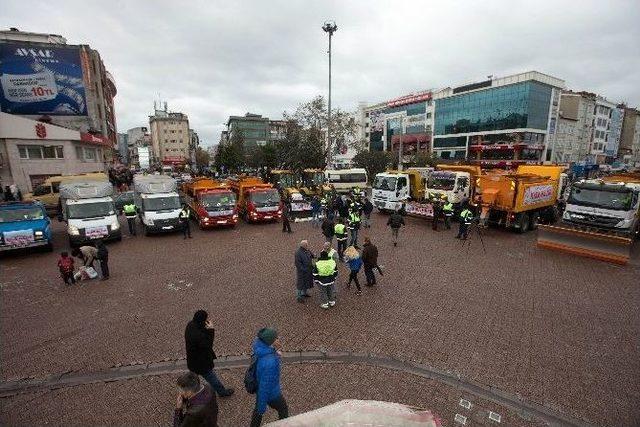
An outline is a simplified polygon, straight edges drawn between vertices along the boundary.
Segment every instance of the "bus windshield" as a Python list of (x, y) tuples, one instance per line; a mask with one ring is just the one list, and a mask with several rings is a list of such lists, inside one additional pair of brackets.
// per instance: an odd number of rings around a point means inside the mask
[(391, 191), (396, 189), (397, 178), (395, 177), (381, 176), (377, 176), (374, 181), (373, 186), (374, 189)]

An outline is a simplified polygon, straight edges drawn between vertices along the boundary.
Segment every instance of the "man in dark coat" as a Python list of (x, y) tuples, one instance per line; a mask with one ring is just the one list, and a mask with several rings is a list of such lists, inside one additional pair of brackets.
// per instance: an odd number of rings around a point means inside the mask
[(364, 265), (364, 269), (366, 280), (366, 286), (372, 286), (376, 284), (376, 280), (375, 275), (373, 270), (377, 267), (378, 251), (377, 247), (371, 243), (370, 238), (366, 237), (364, 240), (364, 243), (361, 257)]
[(199, 310), (193, 315), (193, 320), (188, 323), (185, 330), (185, 341), (187, 361), (187, 366), (189, 370), (203, 377), (220, 397), (224, 397), (232, 395), (235, 391), (231, 388), (225, 388), (218, 378), (213, 369), (216, 356), (213, 347), (215, 332), (212, 324), (208, 319), (207, 311)]
[(178, 394), (173, 423), (173, 427), (217, 427), (218, 406), (216, 396), (208, 385), (200, 383), (200, 378), (195, 374), (191, 372), (181, 375), (177, 380)]
[(321, 226), (322, 230), (322, 234), (323, 234), (327, 242), (332, 242), (334, 234), (334, 230), (335, 224), (332, 216), (328, 216), (324, 218), (324, 219)]
[(300, 242), (300, 246), (295, 253), (295, 262), (296, 272), (297, 302), (304, 302), (304, 298), (312, 296), (307, 291), (313, 287), (313, 267), (312, 260), (314, 256), (308, 248), (308, 240), (304, 240)]

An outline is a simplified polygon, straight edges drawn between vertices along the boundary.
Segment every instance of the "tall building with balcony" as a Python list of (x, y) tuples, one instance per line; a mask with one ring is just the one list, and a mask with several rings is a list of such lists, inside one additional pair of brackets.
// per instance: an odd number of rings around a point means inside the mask
[(591, 145), (591, 141), (594, 130), (596, 106), (596, 95), (585, 92), (580, 92), (564, 91), (561, 96), (557, 135), (555, 143), (552, 149), (551, 161), (557, 163), (567, 163), (586, 162), (590, 155)]
[(187, 115), (179, 112), (170, 112), (167, 107), (167, 103), (164, 103), (164, 109), (158, 109), (154, 104), (154, 115), (149, 116), (152, 148), (152, 156), (164, 165), (183, 166), (190, 162), (190, 149), (191, 141), (189, 129), (189, 123)]
[(435, 120), (432, 146), (433, 152), (443, 159), (452, 159), (467, 160), (488, 167), (510, 167), (522, 163), (537, 163), (550, 160), (557, 126), (560, 96), (565, 84), (563, 80), (534, 71), (498, 78), (491, 78), (487, 80), (441, 90), (434, 93), (433, 98), (435, 102)]
[(623, 106), (625, 111), (623, 121), (619, 150), (619, 157), (628, 165), (634, 167), (640, 167), (640, 110)]
[[(7, 31), (0, 31), (0, 74), (6, 74), (7, 78), (0, 83), (0, 111), (78, 131), (110, 143), (113, 148), (117, 147), (117, 132), (114, 103), (117, 92), (115, 80), (107, 70), (98, 51), (92, 49), (87, 45), (69, 45), (64, 37), (52, 34), (25, 32), (13, 28)], [(105, 154), (110, 157), (110, 150), (106, 150)]]

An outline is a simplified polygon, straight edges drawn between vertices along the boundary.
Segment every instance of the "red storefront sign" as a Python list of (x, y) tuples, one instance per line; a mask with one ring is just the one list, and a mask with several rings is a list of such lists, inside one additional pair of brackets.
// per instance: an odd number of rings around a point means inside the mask
[(404, 96), (391, 100), (387, 102), (387, 107), (395, 107), (409, 104), (431, 100), (432, 98), (432, 91), (427, 91), (425, 92), (421, 92)]
[(110, 141), (106, 138), (100, 135), (95, 135), (87, 133), (81, 133), (80, 136), (81, 141), (91, 143), (98, 145), (102, 145), (111, 147), (112, 145)]
[(46, 126), (40, 123), (38, 123), (35, 125), (35, 129), (36, 135), (40, 138), (46, 138), (47, 134)]
[(165, 156), (162, 161), (163, 164), (170, 165), (182, 165), (186, 163), (186, 159), (184, 157), (178, 156)]

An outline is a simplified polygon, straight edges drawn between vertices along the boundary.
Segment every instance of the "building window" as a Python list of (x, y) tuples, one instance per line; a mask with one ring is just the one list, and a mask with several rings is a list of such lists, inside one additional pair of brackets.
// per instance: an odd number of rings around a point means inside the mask
[(76, 155), (77, 159), (82, 160), (84, 160), (83, 149), (82, 147), (77, 146), (76, 148), (75, 146)]
[(19, 152), (19, 157), (22, 159), (63, 159), (63, 146), (49, 146), (31, 145), (26, 146), (18, 146)]
[(92, 161), (96, 159), (96, 154), (94, 149), (90, 148), (84, 148), (84, 156), (85, 160), (87, 160)]

